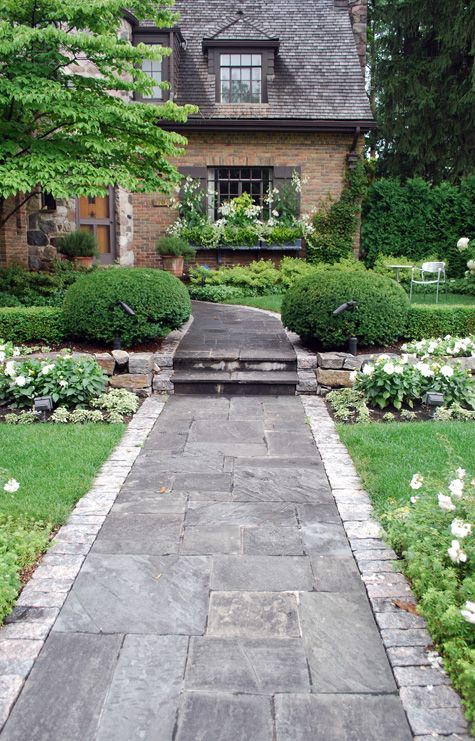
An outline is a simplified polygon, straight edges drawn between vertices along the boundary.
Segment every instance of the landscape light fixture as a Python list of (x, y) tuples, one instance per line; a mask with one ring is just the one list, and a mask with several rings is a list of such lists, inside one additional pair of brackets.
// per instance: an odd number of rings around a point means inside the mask
[[(348, 311), (355, 311), (357, 308), (357, 301), (351, 300), (342, 304), (336, 309), (333, 312), (333, 316), (336, 317)], [(357, 354), (357, 347), (358, 341), (356, 336), (350, 336), (347, 341), (347, 349), (350, 354), (355, 355)]]
[(34, 412), (39, 415), (41, 414), (43, 419), (45, 419), (46, 413), (53, 411), (53, 400), (51, 396), (46, 396), (44, 397), (38, 397), (34, 399), (33, 406)]
[(427, 391), (423, 398), (423, 403), (434, 409), (434, 412), (437, 407), (442, 407), (444, 404), (444, 397), (443, 393), (432, 391)]
[[(131, 317), (136, 316), (136, 313), (128, 304), (121, 300), (117, 300), (117, 304), (124, 312), (126, 316)], [(119, 335), (115, 335), (113, 342), (113, 350), (120, 350), (122, 346), (121, 339)]]

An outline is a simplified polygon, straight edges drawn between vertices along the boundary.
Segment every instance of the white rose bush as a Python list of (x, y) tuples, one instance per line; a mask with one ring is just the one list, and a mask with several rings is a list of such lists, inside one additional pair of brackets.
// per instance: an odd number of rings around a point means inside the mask
[(475, 722), (475, 482), (463, 467), (445, 481), (432, 480), (416, 472), (409, 483), (410, 494), (408, 504), (386, 514), (383, 519), (389, 542), (400, 556), (402, 569), (411, 582), (418, 599), (418, 610), (426, 620), (433, 639), (444, 659), (444, 663), (455, 686), (464, 698), (470, 720)]
[(421, 402), (427, 391), (443, 392), (445, 406), (456, 404), (469, 409), (475, 409), (475, 382), (470, 372), (459, 365), (449, 365), (445, 363), (426, 359), (413, 364), (409, 363), (406, 355), (399, 358), (391, 358), (383, 353), (372, 363), (366, 363), (360, 372), (354, 372), (353, 377), (355, 390), (362, 391), (368, 404), (381, 409), (391, 406), (399, 410), (404, 406), (412, 408), (416, 402)]
[(414, 354), (419, 358), (436, 357), (470, 357), (475, 355), (475, 336), (463, 337), (454, 337), (450, 335), (446, 335), (445, 337), (433, 338), (407, 343), (402, 346), (403, 352)]

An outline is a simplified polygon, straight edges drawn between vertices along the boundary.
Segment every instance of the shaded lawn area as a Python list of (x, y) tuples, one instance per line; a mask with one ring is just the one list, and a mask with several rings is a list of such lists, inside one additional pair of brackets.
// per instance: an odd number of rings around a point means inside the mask
[(52, 530), (65, 521), (74, 505), (88, 490), (98, 470), (122, 436), (126, 426), (121, 424), (114, 425), (96, 424), (74, 425), (33, 424), (14, 427), (10, 425), (0, 424), (0, 468), (7, 470), (7, 474), (20, 481), (20, 489), (14, 493), (6, 493), (0, 486), (0, 622), (11, 609), (20, 587), (20, 571), (33, 564), (38, 554), (46, 549)]
[(475, 475), (475, 424), (470, 422), (422, 422), (378, 424), (337, 425), (341, 439), (348, 448), (363, 483), (371, 497), (376, 510), (380, 514), (401, 504), (405, 504), (414, 492), (409, 487), (409, 483), (414, 473), (420, 473), (426, 477), (437, 479), (444, 491), (453, 472), (459, 466), (467, 469), (468, 480)]
[(273, 311), (279, 313), (281, 312), (281, 307), (283, 298), (283, 294), (265, 294), (267, 295), (257, 296), (242, 297), (226, 301), (227, 304), (240, 305), (248, 306)]
[[(475, 306), (475, 296), (470, 295), (447, 293), (447, 298), (443, 292), (439, 294), (439, 305), (443, 306), (446, 305), (464, 305)], [(413, 299), (413, 303), (435, 305), (435, 292), (433, 293), (424, 293), (414, 294)]]

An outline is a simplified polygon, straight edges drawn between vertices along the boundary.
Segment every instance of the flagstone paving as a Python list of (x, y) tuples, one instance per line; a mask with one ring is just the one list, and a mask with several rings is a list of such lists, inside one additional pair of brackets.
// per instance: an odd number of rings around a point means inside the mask
[(140, 738), (149, 741), (409, 741), (412, 737), (383, 644), (299, 397), (204, 397), (176, 396), (166, 403), (89, 553), (3, 731), (4, 741), (133, 741)]

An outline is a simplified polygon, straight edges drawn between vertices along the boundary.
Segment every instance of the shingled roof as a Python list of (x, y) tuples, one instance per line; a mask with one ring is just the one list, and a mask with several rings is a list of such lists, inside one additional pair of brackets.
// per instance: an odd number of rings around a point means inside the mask
[(268, 103), (252, 113), (247, 109), (242, 115), (248, 118), (351, 121), (371, 121), (372, 117), (353, 35), (348, 7), (336, 6), (335, 0), (176, 0), (175, 6), (181, 17), (178, 26), (186, 42), (186, 48), (181, 56), (175, 100), (178, 104), (193, 103), (200, 107), (199, 117), (206, 119), (232, 118), (234, 113), (224, 111), (221, 105), (215, 103), (215, 78), (209, 74), (207, 61), (203, 48), (203, 40), (213, 38), (239, 40), (279, 39), (279, 50), (275, 60), (275, 73), (268, 81)]

